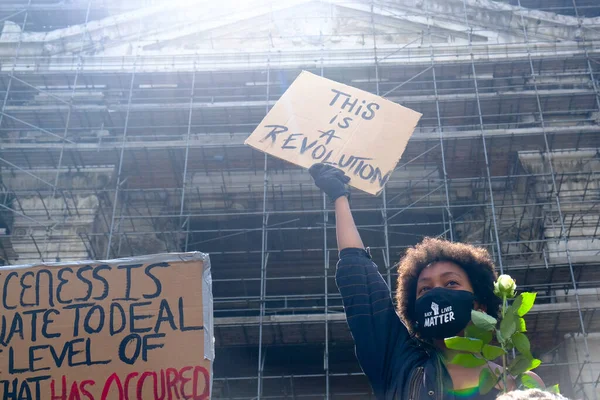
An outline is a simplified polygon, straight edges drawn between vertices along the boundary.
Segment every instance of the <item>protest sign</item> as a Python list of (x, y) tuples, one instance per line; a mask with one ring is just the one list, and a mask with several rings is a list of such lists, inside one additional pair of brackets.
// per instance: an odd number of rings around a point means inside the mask
[(0, 267), (0, 400), (105, 400), (210, 399), (213, 354), (214, 356), (211, 275), (208, 255), (200, 253), (178, 253), (105, 261), (70, 262), (22, 266)]
[(421, 114), (375, 95), (304, 71), (298, 77), (244, 143), (261, 151), (306, 168), (316, 163), (327, 163), (342, 169), (351, 178), (350, 185), (372, 194), (378, 194), (383, 188), (397, 164), (420, 118)]

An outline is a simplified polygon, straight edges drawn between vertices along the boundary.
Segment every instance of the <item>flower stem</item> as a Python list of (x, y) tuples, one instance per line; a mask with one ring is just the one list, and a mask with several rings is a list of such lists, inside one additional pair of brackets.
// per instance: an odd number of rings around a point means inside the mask
[[(504, 343), (500, 343), (501, 346), (504, 350), (502, 357), (503, 368), (502, 373), (503, 389), (503, 393), (506, 393), (507, 391), (506, 377), (507, 371), (507, 353), (505, 345), (505, 342), (507, 338), (502, 337)], [(506, 294), (503, 294), (501, 314), (502, 315), (502, 319), (504, 319), (507, 305)]]

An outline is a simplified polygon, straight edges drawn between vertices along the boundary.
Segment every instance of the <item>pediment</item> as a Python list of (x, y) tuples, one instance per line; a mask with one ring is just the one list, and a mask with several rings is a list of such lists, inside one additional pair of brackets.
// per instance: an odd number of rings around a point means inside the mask
[[(378, 47), (388, 47), (418, 43), (422, 44), (422, 36), (429, 28), (424, 24), (396, 17), (377, 14), (325, 2), (313, 1), (244, 20), (238, 21), (212, 29), (188, 34), (180, 33), (170, 38), (156, 37), (154, 43), (144, 46), (144, 52), (159, 51), (170, 48), (176, 48), (182, 51), (209, 51), (213, 49), (226, 50), (246, 50), (324, 48), (330, 49), (341, 48), (373, 48), (374, 32)], [(466, 31), (432, 27), (432, 40), (437, 43), (467, 41)], [(475, 35), (474, 41), (488, 41), (485, 36)]]
[[(79, 53), (114, 56), (130, 55), (199, 54), (237, 51), (250, 52), (281, 51), (310, 49), (345, 50), (380, 48), (394, 49), (432, 45), (467, 44), (469, 40), (494, 44), (523, 42), (525, 25), (529, 39), (549, 41), (576, 40), (585, 24), (597, 24), (596, 19), (579, 19), (540, 11), (530, 12), (520, 8), (488, 0), (392, 0), (376, 6), (369, 0), (246, 0), (242, 3), (233, 0), (203, 1), (193, 6), (186, 0), (173, 0), (93, 21), (87, 24), (48, 32), (21, 32), (18, 26), (6, 23), (0, 38), (0, 48), (7, 54), (14, 54), (11, 49), (21, 43), (21, 55), (62, 55)], [(589, 31), (588, 38), (596, 31)]]

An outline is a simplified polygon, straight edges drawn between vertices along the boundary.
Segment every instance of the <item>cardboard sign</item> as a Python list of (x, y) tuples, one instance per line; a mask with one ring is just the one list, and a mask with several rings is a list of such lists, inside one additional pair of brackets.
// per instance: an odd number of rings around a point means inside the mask
[(11, 266), (0, 268), (0, 399), (63, 400), (133, 400), (174, 399), (181, 398), (198, 400), (210, 398), (213, 353), (212, 302), (209, 256), (199, 253), (182, 253), (150, 256), (117, 260), (46, 264), (34, 266)]
[(381, 191), (399, 161), (422, 114), (367, 92), (320, 77), (303, 71), (245, 142), (256, 149), (306, 168), (316, 163), (328, 163), (341, 169), (351, 178), (350, 185), (359, 189), (375, 195)]

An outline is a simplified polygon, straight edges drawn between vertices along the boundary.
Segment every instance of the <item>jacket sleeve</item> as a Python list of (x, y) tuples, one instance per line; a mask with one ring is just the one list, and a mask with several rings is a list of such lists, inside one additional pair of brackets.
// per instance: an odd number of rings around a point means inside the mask
[(384, 398), (392, 379), (397, 378), (409, 369), (405, 368), (411, 357), (404, 353), (409, 352), (411, 347), (409, 334), (396, 312), (392, 300), (390, 290), (368, 253), (363, 249), (350, 248), (341, 250), (336, 273), (336, 282), (342, 297), (347, 320), (355, 343), (356, 355), (363, 371), (369, 380), (377, 398)]

